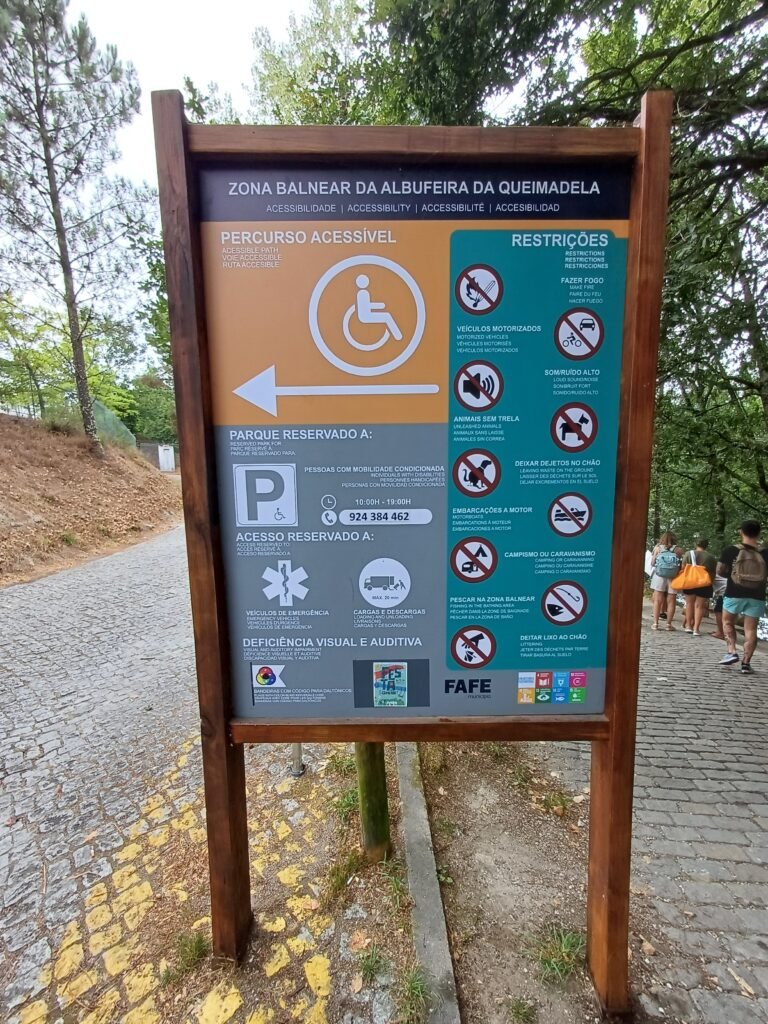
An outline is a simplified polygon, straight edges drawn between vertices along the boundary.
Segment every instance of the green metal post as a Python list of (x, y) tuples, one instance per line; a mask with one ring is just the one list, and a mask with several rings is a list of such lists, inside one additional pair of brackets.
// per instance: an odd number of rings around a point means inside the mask
[(384, 750), (384, 743), (356, 742), (355, 750), (358, 778), (359, 803), (363, 849), (367, 860), (372, 863), (383, 860), (390, 852), (390, 831)]

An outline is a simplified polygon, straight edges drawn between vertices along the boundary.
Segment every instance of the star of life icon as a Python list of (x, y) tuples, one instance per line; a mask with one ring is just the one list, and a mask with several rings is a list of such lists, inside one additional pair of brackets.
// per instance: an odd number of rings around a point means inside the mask
[(277, 569), (268, 566), (262, 574), (262, 579), (266, 580), (269, 584), (262, 589), (266, 597), (270, 600), (278, 597), (280, 606), (292, 608), (294, 596), (303, 601), (309, 589), (302, 584), (309, 576), (302, 566), (293, 570), (291, 560), (278, 560)]

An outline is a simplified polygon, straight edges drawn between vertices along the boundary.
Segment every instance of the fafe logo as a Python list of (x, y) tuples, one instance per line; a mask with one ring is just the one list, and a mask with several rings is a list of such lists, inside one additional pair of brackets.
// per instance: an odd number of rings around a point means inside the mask
[(464, 694), (470, 696), (491, 696), (491, 677), (484, 678), (450, 678), (445, 680), (445, 694)]
[(252, 688), (255, 700), (257, 692), (268, 688), (285, 687), (281, 674), (285, 666), (283, 665), (265, 665), (259, 666), (255, 664), (251, 665), (252, 684)]

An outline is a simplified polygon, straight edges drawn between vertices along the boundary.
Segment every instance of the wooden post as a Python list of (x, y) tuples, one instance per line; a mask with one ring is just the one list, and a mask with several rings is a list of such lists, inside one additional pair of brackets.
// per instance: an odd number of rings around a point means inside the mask
[(619, 434), (606, 687), (606, 711), (611, 725), (608, 738), (592, 741), (587, 957), (596, 990), (605, 1011), (625, 1014), (630, 1008), (628, 974), (629, 898), (631, 851), (633, 784), (645, 536), (650, 480), (650, 465), (666, 222), (672, 93), (657, 92), (644, 95), (640, 121), (641, 142), (632, 183), (622, 376), (622, 415)]
[(355, 749), (358, 779), (358, 785), (362, 843), (366, 859), (372, 863), (384, 860), (390, 850), (390, 831), (384, 750), (384, 743), (362, 742), (355, 742)]
[(190, 171), (182, 97), (177, 91), (153, 93), (153, 111), (170, 317), (179, 442), (182, 455), (182, 482), (200, 710), (210, 878), (213, 951), (218, 955), (236, 960), (245, 949), (252, 920), (250, 888), (243, 746), (234, 744), (227, 733), (231, 713), (228, 636), (216, 493), (209, 376), (199, 240), (194, 217), (194, 179)]

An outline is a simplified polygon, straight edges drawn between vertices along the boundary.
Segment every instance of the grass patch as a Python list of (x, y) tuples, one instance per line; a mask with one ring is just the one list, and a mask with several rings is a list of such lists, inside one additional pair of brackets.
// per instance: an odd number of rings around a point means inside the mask
[(454, 885), (454, 880), (450, 874), (446, 866), (437, 864), (436, 868), (436, 872), (439, 883), (443, 885)]
[(420, 965), (404, 972), (401, 976), (396, 989), (396, 1001), (399, 1024), (423, 1024), (427, 1013), (429, 997), (428, 988), (425, 972)]
[(531, 783), (533, 779), (533, 772), (529, 765), (523, 762), (518, 762), (511, 767), (510, 772), (513, 785), (517, 788), (527, 788)]
[(455, 837), (460, 831), (458, 824), (447, 818), (438, 818), (435, 822), (435, 829), (438, 834), (446, 838), (451, 839)]
[(560, 984), (564, 983), (584, 965), (585, 941), (582, 932), (570, 930), (556, 924), (550, 924), (531, 942), (530, 954), (538, 966), (543, 980)]
[(353, 754), (340, 750), (333, 750), (328, 759), (328, 765), (334, 772), (343, 777), (349, 777), (356, 774), (356, 762)]
[(340, 794), (334, 802), (334, 806), (343, 824), (347, 824), (352, 816), (358, 809), (358, 803), (359, 799), (357, 787), (349, 787)]
[(429, 743), (420, 743), (419, 748), (420, 762), (425, 773), (432, 775), (440, 775), (444, 773), (447, 767), (447, 753), (445, 744), (434, 742)]
[(509, 1018), (510, 1024), (535, 1024), (537, 1017), (537, 1010), (535, 1005), (529, 1001), (523, 998), (515, 998), (510, 1000), (509, 1005)]
[(398, 912), (408, 905), (409, 896), (402, 864), (398, 859), (383, 861), (380, 869), (386, 881), (391, 901), (394, 908)]
[(189, 973), (208, 956), (211, 948), (210, 942), (204, 934), (197, 932), (183, 933), (177, 937), (177, 963), (175, 967), (165, 969), (161, 974), (160, 979), (161, 985), (166, 986), (181, 979)]
[(71, 531), (64, 531), (60, 536), (60, 540), (64, 545), (69, 546), (75, 546), (77, 543), (77, 536)]
[(485, 746), (489, 754), (494, 761), (501, 762), (508, 760), (509, 756), (509, 748), (506, 743), (493, 741), (495, 742), (488, 742)]
[(370, 949), (359, 956), (358, 963), (363, 980), (367, 984), (372, 984), (387, 965), (387, 962), (376, 943), (373, 943)]
[(326, 874), (323, 885), (322, 902), (326, 907), (333, 903), (346, 888), (348, 882), (361, 868), (365, 862), (362, 852), (357, 849), (341, 855), (335, 863), (330, 866)]
[(541, 802), (543, 808), (556, 814), (562, 816), (565, 812), (573, 803), (572, 797), (563, 791), (559, 790), (552, 790), (544, 794)]

